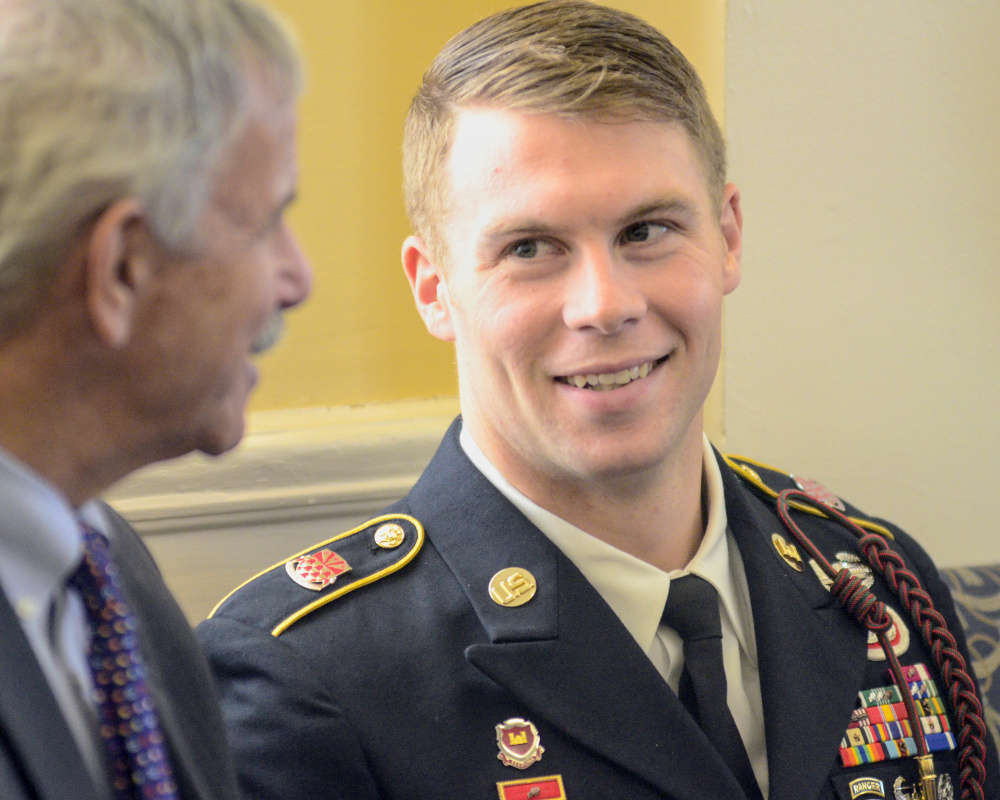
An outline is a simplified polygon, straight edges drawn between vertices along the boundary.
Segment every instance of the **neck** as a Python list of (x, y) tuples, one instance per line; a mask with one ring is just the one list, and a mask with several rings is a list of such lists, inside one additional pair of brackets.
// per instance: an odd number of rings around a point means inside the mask
[(140, 451), (121, 439), (125, 426), (114, 412), (112, 398), (106, 397), (95, 371), (79, 370), (59, 353), (60, 346), (41, 347), (19, 339), (0, 348), (0, 447), (52, 484), (76, 507), (99, 494), (122, 477), (147, 462), (129, 456)]
[(511, 484), (535, 503), (595, 537), (666, 572), (685, 567), (696, 552), (704, 535), (703, 478), (703, 443), (699, 429), (696, 435), (689, 436), (678, 453), (651, 469), (632, 474), (600, 478), (587, 481), (569, 482), (563, 477), (553, 480), (538, 476), (516, 482), (504, 471)]

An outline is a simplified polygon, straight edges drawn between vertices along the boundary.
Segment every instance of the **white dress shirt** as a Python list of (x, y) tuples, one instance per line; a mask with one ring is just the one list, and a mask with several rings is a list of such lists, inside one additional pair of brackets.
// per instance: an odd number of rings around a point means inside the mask
[(0, 508), (4, 509), (0, 523), (0, 586), (14, 610), (89, 770), (99, 788), (107, 788), (106, 759), (97, 729), (95, 712), (90, 700), (93, 682), (86, 655), (89, 644), (89, 629), (82, 601), (77, 592), (67, 590), (66, 583), (82, 559), (81, 518), (103, 532), (108, 527), (97, 503), (89, 503), (75, 511), (57, 489), (0, 448)]
[(593, 536), (537, 505), (512, 486), (482, 452), (464, 425), (459, 439), (465, 453), (484, 476), (572, 561), (612, 609), (675, 693), (678, 689), (683, 663), (683, 648), (679, 635), (659, 623), (672, 579), (688, 574), (697, 574), (714, 586), (720, 598), (723, 658), (726, 673), (728, 705), (742, 738), (763, 797), (768, 797), (767, 756), (755, 637), (747, 581), (740, 554), (727, 527), (724, 492), (718, 464), (708, 440), (704, 438), (703, 479), (709, 504), (705, 534), (697, 551), (685, 568), (667, 573)]

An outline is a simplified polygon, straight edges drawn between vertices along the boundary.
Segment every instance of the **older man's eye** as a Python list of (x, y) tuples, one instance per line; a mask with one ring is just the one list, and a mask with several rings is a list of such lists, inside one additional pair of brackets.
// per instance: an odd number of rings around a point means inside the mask
[(515, 243), (508, 248), (509, 255), (519, 259), (533, 259), (539, 255), (540, 248), (538, 240), (524, 240)]

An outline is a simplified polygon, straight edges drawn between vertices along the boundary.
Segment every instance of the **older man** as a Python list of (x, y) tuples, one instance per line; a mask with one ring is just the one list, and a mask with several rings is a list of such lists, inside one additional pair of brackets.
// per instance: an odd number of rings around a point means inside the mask
[(250, 0), (1, 0), (0, 5), (0, 358), (0, 796), (7, 800), (103, 800), (107, 798), (237, 798), (237, 789), (211, 676), (187, 624), (135, 533), (95, 496), (140, 466), (196, 450), (217, 455), (241, 439), (245, 404), (258, 376), (252, 358), (276, 340), (283, 311), (305, 299), (311, 274), (282, 214), (296, 193), (294, 102), (300, 82), (299, 58), (282, 24)]
[[(462, 415), (407, 498), (370, 523), (299, 554), (236, 591), (201, 629), (222, 687), (244, 787), (253, 800), (285, 798), (670, 798), (684, 800), (948, 797), (956, 791), (994, 798), (1000, 789), (995, 750), (981, 739), (974, 684), (961, 663), (965, 649), (946, 590), (924, 552), (900, 530), (849, 509), (820, 487), (762, 467), (719, 456), (703, 437), (702, 407), (719, 363), (722, 301), (740, 282), (742, 219), (739, 191), (725, 180), (724, 143), (693, 68), (662, 34), (631, 15), (583, 2), (556, 0), (496, 14), (456, 36), (434, 60), (410, 109), (404, 149), (407, 202), (415, 233), (403, 247), (403, 266), (430, 333), (455, 344)], [(834, 593), (865, 623), (852, 620)]]

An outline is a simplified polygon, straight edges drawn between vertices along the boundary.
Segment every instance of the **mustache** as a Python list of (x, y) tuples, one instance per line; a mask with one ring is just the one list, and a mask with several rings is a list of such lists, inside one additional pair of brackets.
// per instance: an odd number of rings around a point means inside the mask
[(281, 310), (275, 310), (272, 314), (267, 323), (263, 329), (254, 340), (251, 345), (251, 352), (254, 354), (260, 354), (272, 348), (280, 339), (284, 329), (284, 318)]

